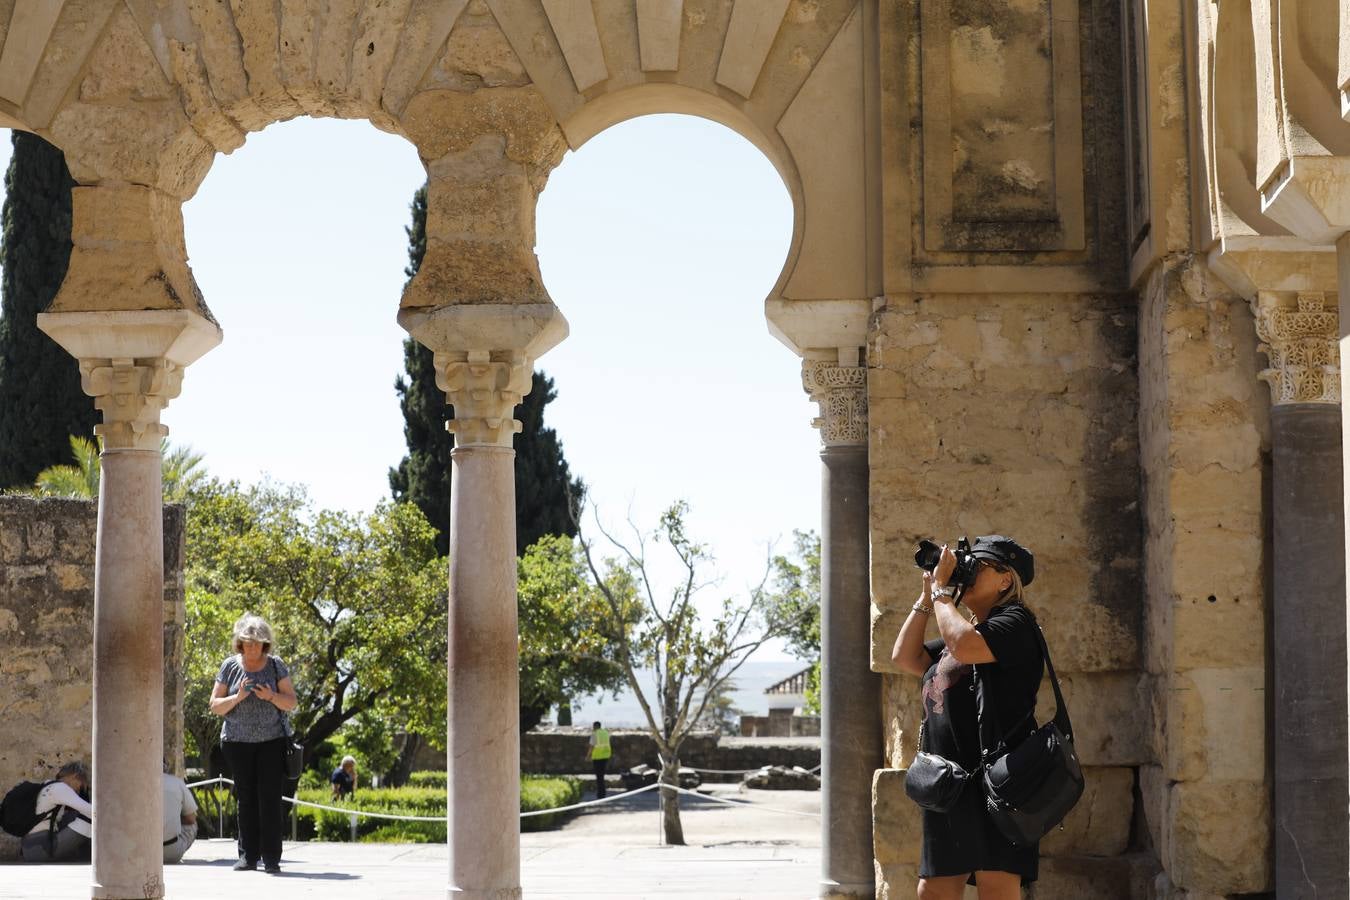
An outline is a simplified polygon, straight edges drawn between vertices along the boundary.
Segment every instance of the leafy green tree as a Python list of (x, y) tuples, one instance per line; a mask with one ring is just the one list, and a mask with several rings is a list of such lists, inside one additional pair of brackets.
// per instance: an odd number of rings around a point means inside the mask
[(518, 610), (520, 641), (520, 727), (523, 733), (538, 724), (551, 707), (566, 703), (569, 697), (589, 695), (600, 691), (617, 692), (625, 683), (624, 672), (606, 655), (606, 634), (601, 630), (606, 611), (601, 596), (588, 580), (585, 560), (573, 539), (562, 535), (545, 535), (532, 545), (518, 561)]
[[(404, 417), (408, 454), (388, 473), (393, 499), (415, 503), (436, 529), (436, 548), (441, 555), (448, 554), (451, 481), (450, 465), (453, 437), (445, 428), (450, 412), (444, 392), (437, 386), (432, 351), (410, 338), (404, 340), (404, 374), (396, 377), (395, 388)], [(533, 372), (531, 391), (513, 413), (522, 422), (522, 431), (515, 439), (517, 556), (545, 535), (576, 535), (571, 517), (572, 499), (584, 495), (583, 482), (572, 477), (555, 430), (544, 426), (544, 407), (557, 397), (554, 383), (541, 372)], [(405, 228), (409, 241), (409, 263), (404, 272), (410, 279), (416, 275), (424, 255), (426, 243), (426, 186), (414, 193), (411, 225)]]
[(183, 660), (184, 695), (183, 712), (186, 752), (199, 758), (203, 766), (209, 766), (213, 751), (220, 743), (221, 719), (209, 711), (209, 699), (213, 689), (215, 677), (224, 658), (232, 653), (231, 640), (233, 624), (237, 616), (236, 610), (247, 606), (243, 596), (224, 596), (207, 590), (189, 567), (185, 596), (185, 630)]
[[(291, 668), (299, 702), (291, 721), (308, 753), (352, 721), (369, 716), (384, 718), (380, 727), (445, 728), (446, 592), (445, 562), (436, 556), (432, 528), (414, 505), (387, 503), (366, 516), (312, 509), (301, 488), (265, 485), (244, 489), (236, 483), (211, 482), (198, 488), (188, 509), (187, 560), (188, 591), (199, 611), (208, 608), (207, 596), (227, 612), (221, 617), (202, 616), (194, 621), (231, 622), (246, 610), (258, 613), (271, 623), (277, 637), (277, 651)], [(213, 676), (225, 654), (211, 635), (189, 634), (189, 648), (205, 656), (188, 668), (200, 682), (189, 690), (202, 690), (205, 672)]]
[(790, 556), (778, 555), (772, 559), (772, 598), (775, 605), (774, 616), (784, 624), (787, 649), (800, 659), (813, 663), (807, 684), (805, 710), (809, 713), (820, 714), (821, 608), (821, 544), (819, 535), (813, 531), (794, 531), (794, 546)]
[(0, 488), (30, 486), (41, 470), (66, 458), (69, 436), (91, 434), (98, 417), (91, 398), (82, 392), (77, 361), (36, 327), (36, 315), (49, 307), (65, 276), (71, 251), (71, 178), (61, 151), (34, 134), (15, 130), (12, 137), (13, 153), (6, 176), (0, 263), (3, 267), (0, 318)]
[[(594, 586), (603, 600), (603, 615), (596, 625), (609, 640), (609, 654), (622, 667), (628, 686), (639, 703), (660, 756), (662, 785), (678, 786), (681, 746), (742, 664), (767, 641), (787, 635), (792, 624), (778, 614), (784, 605), (766, 590), (767, 578), (744, 599), (724, 598), (717, 614), (706, 625), (700, 618), (694, 598), (707, 584), (701, 573), (712, 560), (709, 550), (686, 531), (687, 504), (679, 501), (661, 515), (658, 527), (649, 535), (641, 535), (632, 547), (601, 531), (620, 556), (598, 562), (590, 540), (580, 540)], [(680, 581), (660, 595), (653, 585), (646, 549), (649, 539), (673, 553)], [(667, 844), (685, 844), (679, 813), (679, 795), (675, 790), (661, 789), (662, 827)], [(650, 673), (655, 681), (650, 693), (638, 673)]]
[[(75, 464), (60, 464), (47, 467), (38, 474), (34, 484), (34, 492), (44, 496), (57, 496), (93, 499), (98, 498), (101, 473), (98, 442), (93, 439), (71, 436), (68, 441)], [(163, 497), (165, 502), (189, 502), (196, 488), (208, 477), (202, 465), (204, 457), (187, 446), (171, 447), (166, 438), (161, 444), (162, 463), (161, 470)]]

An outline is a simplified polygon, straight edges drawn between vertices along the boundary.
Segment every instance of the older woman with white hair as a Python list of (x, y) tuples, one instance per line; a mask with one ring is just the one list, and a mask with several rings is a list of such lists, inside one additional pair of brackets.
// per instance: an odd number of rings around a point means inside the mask
[(290, 729), (287, 713), (295, 709), (297, 699), (287, 666), (279, 657), (270, 654), (274, 638), (269, 624), (259, 616), (245, 613), (235, 624), (232, 637), (235, 654), (226, 659), (218, 672), (210, 702), (210, 711), (223, 717), (222, 748), (234, 778), (237, 801), (240, 857), (234, 867), (235, 871), (255, 870), (260, 859), (268, 873), (279, 874), (282, 845), (282, 796), (285, 777), (285, 745)]

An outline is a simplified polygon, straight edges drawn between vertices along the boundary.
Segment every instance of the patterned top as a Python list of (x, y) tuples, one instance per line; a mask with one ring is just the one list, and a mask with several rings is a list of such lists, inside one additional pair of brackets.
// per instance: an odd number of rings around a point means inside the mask
[[(287, 715), (271, 703), (250, 693), (223, 718), (221, 741), (256, 743), (275, 739), (291, 733)], [(236, 654), (225, 660), (216, 677), (216, 683), (226, 685), (227, 696), (235, 694), (246, 675), (255, 683), (263, 684), (276, 692), (280, 680), (289, 676), (289, 669), (279, 657), (269, 655), (267, 664), (259, 671), (246, 673), (240, 655)]]

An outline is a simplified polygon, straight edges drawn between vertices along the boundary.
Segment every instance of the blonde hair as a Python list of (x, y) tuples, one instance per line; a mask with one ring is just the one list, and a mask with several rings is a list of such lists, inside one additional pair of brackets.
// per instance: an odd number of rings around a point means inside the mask
[(986, 559), (985, 563), (995, 568), (997, 572), (1011, 574), (1011, 582), (1009, 587), (1002, 592), (994, 606), (996, 608), (1004, 605), (1015, 604), (1023, 605), (1025, 601), (1025, 588), (1020, 577), (1015, 569), (1000, 562)]
[(250, 613), (246, 613), (234, 623), (232, 643), (235, 651), (242, 654), (242, 641), (249, 641), (262, 643), (264, 653), (269, 653), (273, 642), (273, 633), (269, 624), (261, 617)]

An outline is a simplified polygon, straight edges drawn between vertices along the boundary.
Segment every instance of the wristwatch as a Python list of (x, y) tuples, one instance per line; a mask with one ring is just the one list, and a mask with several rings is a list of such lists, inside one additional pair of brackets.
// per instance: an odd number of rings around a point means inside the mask
[(954, 595), (954, 591), (949, 585), (944, 587), (935, 587), (931, 590), (931, 594), (934, 598), (941, 597), (952, 598)]

